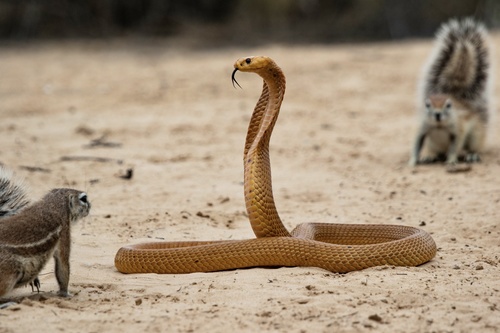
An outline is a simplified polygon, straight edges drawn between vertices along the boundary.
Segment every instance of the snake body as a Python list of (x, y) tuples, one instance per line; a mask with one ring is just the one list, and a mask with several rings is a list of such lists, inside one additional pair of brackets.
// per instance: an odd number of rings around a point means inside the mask
[(244, 240), (218, 241), (166, 242), (145, 243), (121, 247), (115, 257), (115, 266), (121, 273), (179, 273), (208, 272), (241, 268), (279, 266), (299, 266), (318, 267), (334, 272), (343, 273), (380, 265), (417, 266), (430, 260), (436, 255), (436, 245), (429, 233), (417, 228), (399, 225), (307, 223), (299, 224), (291, 233), (286, 229), (279, 216), (273, 198), (270, 162), (269, 155), (269, 141), (279, 113), (285, 90), (286, 83), (284, 74), (274, 61), (268, 57), (259, 56), (238, 59), (234, 65), (233, 84), (235, 83), (234, 74), (238, 71), (256, 73), (263, 78), (263, 90), (251, 118), (244, 147), (244, 187), (245, 201), (250, 223), (257, 238)]

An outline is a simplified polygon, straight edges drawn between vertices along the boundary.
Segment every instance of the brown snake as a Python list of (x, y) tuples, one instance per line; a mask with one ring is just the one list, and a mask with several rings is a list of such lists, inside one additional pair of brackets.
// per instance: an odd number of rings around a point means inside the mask
[(115, 266), (121, 273), (178, 273), (207, 272), (259, 266), (315, 266), (334, 272), (347, 272), (380, 265), (417, 266), (430, 260), (436, 255), (436, 244), (429, 234), (418, 228), (396, 225), (307, 223), (300, 224), (291, 233), (283, 226), (276, 209), (273, 196), (269, 155), (269, 142), (281, 105), (285, 90), (285, 77), (282, 71), (273, 60), (267, 57), (260, 56), (238, 59), (234, 65), (233, 80), (237, 84), (234, 76), (237, 71), (258, 73), (264, 80), (263, 90), (252, 115), (247, 134), (244, 152), (244, 190), (247, 213), (256, 238), (245, 240), (214, 241), (170, 242), (146, 243), (122, 247), (117, 253), (115, 259)]

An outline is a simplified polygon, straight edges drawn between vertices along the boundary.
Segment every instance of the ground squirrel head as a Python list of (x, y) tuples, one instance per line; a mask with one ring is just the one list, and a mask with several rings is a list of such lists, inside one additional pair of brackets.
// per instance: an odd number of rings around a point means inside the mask
[(425, 99), (426, 120), (428, 124), (437, 127), (442, 127), (448, 125), (452, 121), (453, 113), (452, 109), (453, 105), (451, 100), (448, 96), (440, 94), (432, 95)]
[(72, 189), (64, 188), (58, 188), (52, 190), (44, 196), (43, 201), (54, 209), (61, 209), (64, 211), (68, 212), (71, 221), (73, 222), (88, 215), (91, 207), (87, 194), (84, 192)]

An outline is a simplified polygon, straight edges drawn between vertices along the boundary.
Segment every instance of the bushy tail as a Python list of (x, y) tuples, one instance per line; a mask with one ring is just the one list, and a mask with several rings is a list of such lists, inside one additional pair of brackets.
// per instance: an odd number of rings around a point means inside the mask
[(4, 216), (12, 215), (16, 213), (20, 210), (27, 206), (30, 202), (26, 190), (24, 183), (20, 180), (16, 179), (11, 171), (7, 169), (0, 165), (0, 218)]
[(426, 95), (435, 94), (447, 94), (459, 100), (466, 101), (476, 101), (481, 98), (485, 98), (490, 65), (489, 60), (489, 52), (487, 42), (487, 31), (483, 24), (477, 22), (470, 18), (459, 20), (451, 20), (441, 26), (436, 36), (437, 45), (433, 54), (426, 78), (424, 90)]

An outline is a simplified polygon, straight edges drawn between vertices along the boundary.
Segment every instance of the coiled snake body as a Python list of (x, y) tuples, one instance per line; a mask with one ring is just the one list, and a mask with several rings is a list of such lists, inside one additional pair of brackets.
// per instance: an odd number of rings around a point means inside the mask
[(263, 90), (252, 115), (247, 134), (244, 151), (244, 190), (246, 207), (251, 225), (256, 236), (256, 239), (223, 241), (166, 242), (146, 243), (122, 247), (117, 253), (115, 259), (115, 266), (121, 273), (178, 273), (207, 272), (259, 266), (315, 266), (334, 272), (347, 272), (380, 265), (417, 266), (430, 260), (436, 255), (436, 244), (428, 233), (416, 228), (397, 225), (309, 223), (300, 224), (290, 234), (284, 226), (277, 212), (273, 199), (269, 153), (269, 142), (281, 105), (285, 90), (285, 77), (282, 71), (271, 58), (259, 56), (259, 57), (242, 58), (236, 61), (232, 78), (235, 83), (234, 75), (237, 71), (258, 73), (264, 80)]

